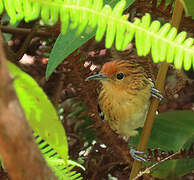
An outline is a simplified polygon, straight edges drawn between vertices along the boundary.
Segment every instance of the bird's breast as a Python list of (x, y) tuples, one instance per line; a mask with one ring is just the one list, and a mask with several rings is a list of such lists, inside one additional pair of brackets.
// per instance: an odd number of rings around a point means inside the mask
[(105, 120), (109, 123), (110, 127), (117, 132), (117, 133), (127, 137), (136, 135), (137, 133), (136, 129), (143, 126), (145, 121), (145, 119), (149, 105), (150, 101), (150, 88), (144, 89), (135, 94), (125, 91), (119, 91), (112, 89), (111, 92), (109, 88), (108, 92), (105, 86), (103, 88), (99, 95), (99, 105), (104, 115)]

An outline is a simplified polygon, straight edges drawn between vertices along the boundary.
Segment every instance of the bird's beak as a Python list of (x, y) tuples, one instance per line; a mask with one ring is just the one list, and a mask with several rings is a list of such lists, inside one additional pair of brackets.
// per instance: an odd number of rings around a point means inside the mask
[(108, 78), (106, 77), (105, 73), (100, 73), (98, 74), (92, 75), (87, 78), (86, 77), (86, 81), (93, 80), (104, 80)]

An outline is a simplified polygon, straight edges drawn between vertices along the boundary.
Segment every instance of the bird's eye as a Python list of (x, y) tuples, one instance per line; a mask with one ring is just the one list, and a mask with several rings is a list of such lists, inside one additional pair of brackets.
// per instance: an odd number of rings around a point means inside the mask
[(124, 74), (122, 73), (118, 73), (117, 75), (117, 79), (120, 80), (124, 78)]

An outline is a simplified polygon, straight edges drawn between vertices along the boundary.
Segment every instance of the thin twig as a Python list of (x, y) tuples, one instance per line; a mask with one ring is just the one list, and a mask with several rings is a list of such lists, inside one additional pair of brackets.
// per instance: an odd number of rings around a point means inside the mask
[(39, 25), (35, 23), (32, 29), (31, 30), (31, 31), (27, 36), (21, 47), (17, 53), (16, 54), (16, 59), (14, 60), (19, 61), (21, 59), (29, 46), (30, 43), (34, 35), (34, 34), (37, 30), (39, 26)]
[[(151, 102), (147, 117), (143, 130), (141, 134), (140, 142), (138, 148), (139, 151), (141, 151), (145, 152), (151, 132), (157, 108), (158, 108), (159, 100), (154, 98), (153, 98)], [(162, 92), (163, 92), (165, 80), (168, 68), (168, 64), (165, 62), (163, 62), (160, 66), (160, 67), (156, 81), (156, 88)], [(182, 18), (183, 8), (182, 4), (181, 4), (180, 0), (177, 0), (175, 4), (175, 7), (173, 13), (171, 25), (174, 27), (178, 28), (180, 24)], [(134, 161), (130, 176), (130, 180), (132, 180), (137, 174), (140, 171), (142, 163), (138, 161)]]
[(131, 180), (136, 180), (145, 174), (146, 174), (150, 173), (151, 169), (158, 165), (159, 164), (165, 161), (170, 159), (178, 154), (180, 152), (176, 152), (178, 153), (175, 153), (163, 159), (159, 162), (158, 162), (147, 168), (143, 171), (142, 172), (138, 172), (140, 173), (134, 178)]
[[(3, 33), (17, 34), (26, 35), (30, 33), (31, 31), (31, 29), (27, 28), (17, 28), (9, 27), (1, 25), (0, 24), (0, 28)], [(35, 37), (49, 37), (54, 38), (58, 36), (58, 33), (53, 32), (55, 33), (52, 32), (54, 31), (50, 32), (46, 32), (42, 30), (39, 30), (32, 35)]]

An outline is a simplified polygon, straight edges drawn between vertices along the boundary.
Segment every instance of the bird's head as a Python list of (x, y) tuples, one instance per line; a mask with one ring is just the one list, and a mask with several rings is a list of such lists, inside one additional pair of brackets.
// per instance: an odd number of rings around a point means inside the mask
[(88, 77), (87, 80), (99, 80), (104, 84), (109, 84), (123, 86), (127, 86), (135, 81), (137, 82), (143, 78), (144, 77), (144, 73), (143, 68), (139, 66), (139, 65), (129, 61), (125, 60), (115, 60), (104, 64), (102, 68), (99, 73)]

